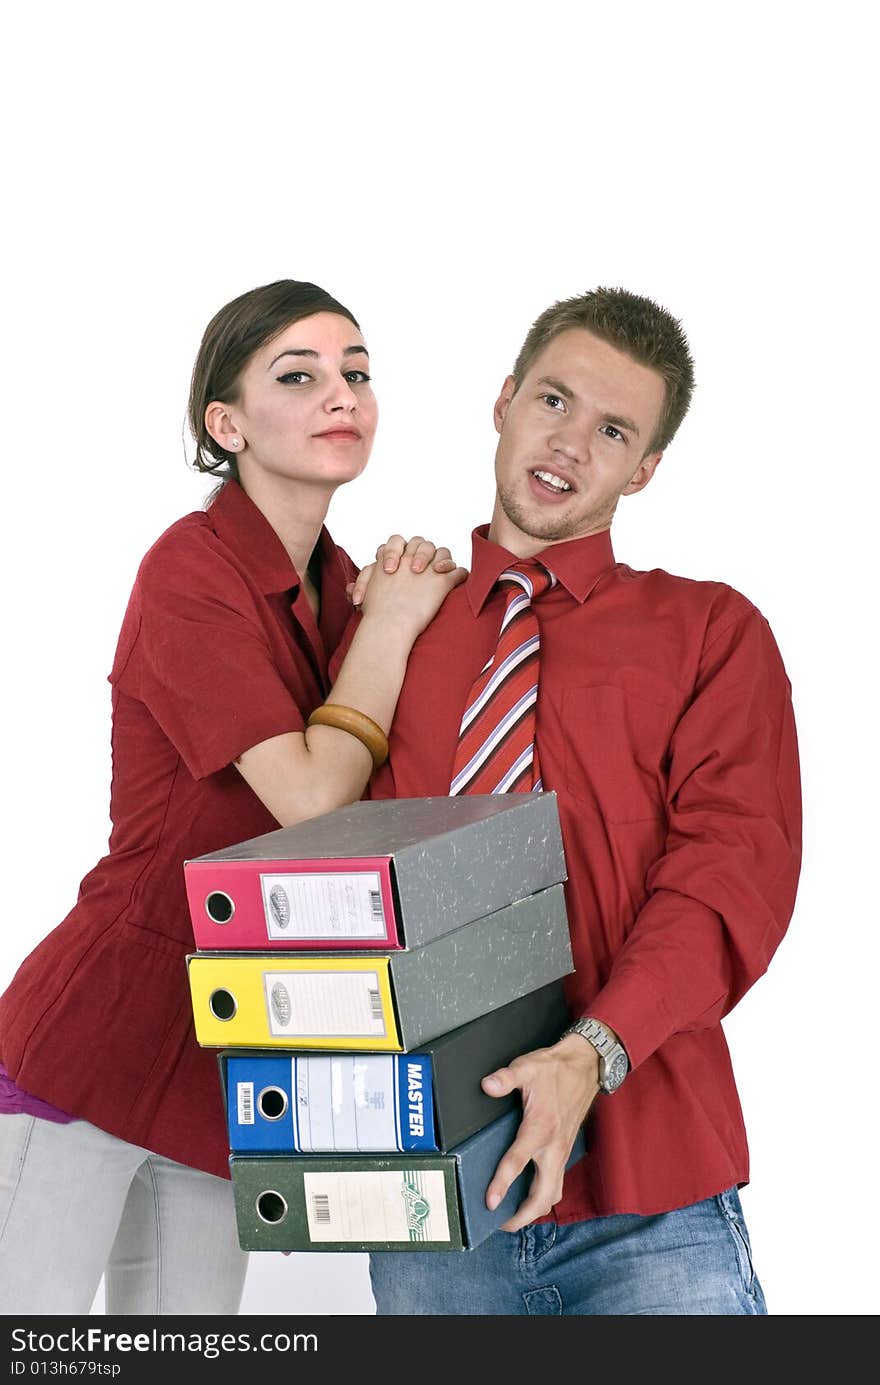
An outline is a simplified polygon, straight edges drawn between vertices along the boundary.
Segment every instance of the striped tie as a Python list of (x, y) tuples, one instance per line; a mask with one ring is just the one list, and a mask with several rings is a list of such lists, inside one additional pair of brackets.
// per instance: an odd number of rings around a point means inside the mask
[(485, 794), (542, 789), (535, 734), (539, 670), (539, 626), (531, 603), (556, 584), (556, 577), (535, 560), (522, 560), (501, 573), (497, 585), (508, 593), (495, 653), (482, 670), (470, 691), (461, 725), (449, 794), (453, 796), (463, 793)]

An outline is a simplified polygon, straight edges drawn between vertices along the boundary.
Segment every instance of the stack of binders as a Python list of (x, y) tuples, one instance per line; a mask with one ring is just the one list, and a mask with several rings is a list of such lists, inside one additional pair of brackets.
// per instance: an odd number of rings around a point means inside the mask
[[(247, 1250), (471, 1249), (507, 1219), (525, 1195), (529, 1174), (524, 1172), (492, 1213), (484, 1206), (485, 1191), (499, 1159), (512, 1142), (521, 1114), (518, 1093), (496, 1100), (483, 1094), (480, 1078), (523, 1052), (555, 1042), (568, 1022), (562, 980), (573, 968), (563, 890), (565, 864), (555, 793), (364, 801), (184, 863), (185, 880), (197, 951), (187, 959), (197, 1042), (217, 1049), (230, 1137), (230, 1162), (240, 1243)], [(584, 1152), (578, 1141), (571, 1162)]]

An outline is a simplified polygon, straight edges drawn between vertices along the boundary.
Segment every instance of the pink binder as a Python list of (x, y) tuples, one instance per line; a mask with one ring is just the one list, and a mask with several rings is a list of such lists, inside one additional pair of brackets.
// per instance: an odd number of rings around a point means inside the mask
[(185, 863), (184, 876), (196, 947), (200, 950), (264, 950), (399, 949), (404, 945), (397, 926), (389, 857), (360, 858), (191, 860)]

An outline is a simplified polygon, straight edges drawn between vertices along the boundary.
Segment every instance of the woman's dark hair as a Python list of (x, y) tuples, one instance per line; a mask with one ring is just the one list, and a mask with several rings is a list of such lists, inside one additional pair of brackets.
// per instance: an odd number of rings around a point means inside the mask
[(244, 293), (221, 308), (205, 329), (193, 370), (188, 405), (188, 423), (196, 444), (195, 456), (192, 464), (197, 471), (221, 475), (223, 479), (239, 480), (235, 456), (221, 447), (206, 429), (204, 412), (212, 399), (232, 404), (237, 400), (241, 374), (254, 353), (291, 324), (320, 312), (329, 312), (343, 315), (360, 330), (359, 324), (350, 311), (320, 287), (310, 282), (291, 280), (280, 280)]

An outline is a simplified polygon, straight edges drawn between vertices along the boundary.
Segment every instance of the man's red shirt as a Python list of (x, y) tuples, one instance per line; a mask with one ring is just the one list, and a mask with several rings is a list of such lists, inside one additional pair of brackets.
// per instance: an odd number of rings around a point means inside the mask
[[(792, 916), (800, 862), (800, 791), (797, 744), (788, 680), (768, 622), (748, 600), (724, 584), (687, 580), (660, 570), (641, 573), (615, 561), (608, 532), (547, 547), (539, 556), (560, 580), (535, 606), (542, 641), (536, 734), (545, 789), (558, 794), (568, 875), (565, 891), (576, 971), (566, 982), (572, 1015), (594, 1014), (621, 1035), (633, 1068), (618, 1092), (596, 1098), (587, 1121), (588, 1156), (569, 1172), (554, 1216), (560, 1223), (616, 1213), (659, 1214), (749, 1181), (747, 1140), (721, 1019), (766, 968)], [(465, 584), (453, 591), (412, 651), (392, 730), (389, 761), (371, 780), (370, 797), (421, 797), (448, 793), (461, 715), (472, 682), (493, 652), (505, 596), (493, 584), (514, 555), (488, 540), (486, 528), (474, 531), (472, 569)]]

